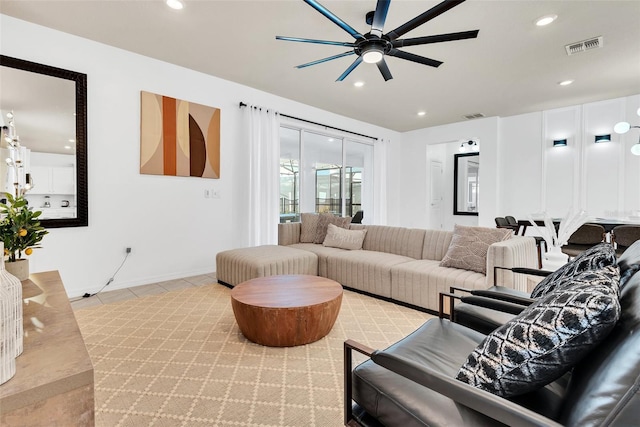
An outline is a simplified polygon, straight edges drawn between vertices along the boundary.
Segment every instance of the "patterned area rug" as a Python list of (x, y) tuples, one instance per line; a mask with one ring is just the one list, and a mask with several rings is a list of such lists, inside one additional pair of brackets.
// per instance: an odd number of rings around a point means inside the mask
[(105, 427), (122, 426), (341, 426), (343, 422), (342, 398), (343, 394), (343, 341), (349, 337), (374, 348), (384, 348), (417, 329), (430, 315), (345, 290), (339, 318), (328, 336), (312, 344), (289, 348), (272, 348), (254, 344), (243, 337), (236, 324), (230, 302), (230, 290), (218, 284), (213, 284), (79, 310), (75, 313), (95, 369), (96, 425)]

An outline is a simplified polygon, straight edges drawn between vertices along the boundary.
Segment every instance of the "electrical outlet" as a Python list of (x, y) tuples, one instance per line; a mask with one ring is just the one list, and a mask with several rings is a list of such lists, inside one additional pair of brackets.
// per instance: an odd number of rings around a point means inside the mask
[(217, 189), (211, 189), (211, 198), (219, 199), (220, 197), (220, 191)]
[(131, 247), (126, 247), (126, 252), (127, 254), (131, 253), (132, 249)]

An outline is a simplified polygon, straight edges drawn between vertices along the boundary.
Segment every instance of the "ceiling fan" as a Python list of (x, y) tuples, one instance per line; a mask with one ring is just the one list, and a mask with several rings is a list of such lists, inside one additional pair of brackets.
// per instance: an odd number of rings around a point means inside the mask
[(358, 56), (355, 60), (336, 81), (342, 81), (363, 61), (369, 63), (376, 63), (385, 81), (393, 78), (384, 58), (385, 55), (391, 56), (434, 67), (440, 66), (443, 62), (400, 50), (401, 47), (435, 43), (473, 38), (477, 37), (479, 30), (467, 31), (412, 38), (400, 39), (401, 36), (458, 5), (466, 0), (445, 0), (437, 5), (393, 30), (383, 34), (383, 29), (390, 3), (390, 0), (378, 0), (375, 11), (368, 13), (366, 23), (371, 25), (370, 33), (361, 34), (315, 0), (303, 0), (308, 4), (352, 36), (356, 40), (352, 42), (342, 42), (280, 36), (276, 36), (277, 40), (344, 46), (353, 48), (353, 50), (311, 62), (296, 66), (296, 68), (303, 68), (354, 54)]

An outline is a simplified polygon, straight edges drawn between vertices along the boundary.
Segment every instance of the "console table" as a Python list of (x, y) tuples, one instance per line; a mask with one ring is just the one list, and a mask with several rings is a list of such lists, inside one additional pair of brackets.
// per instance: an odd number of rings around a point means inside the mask
[(93, 367), (58, 271), (35, 273), (22, 282), (24, 305), (24, 351), (16, 360), (16, 375), (0, 387), (0, 426), (41, 426), (46, 425), (69, 426), (94, 426), (94, 384)]

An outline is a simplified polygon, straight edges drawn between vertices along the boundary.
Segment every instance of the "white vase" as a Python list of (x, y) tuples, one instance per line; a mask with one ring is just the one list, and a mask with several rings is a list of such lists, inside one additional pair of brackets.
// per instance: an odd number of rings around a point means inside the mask
[[(14, 333), (15, 337), (15, 345), (16, 357), (23, 353), (23, 309), (22, 286), (21, 281), (5, 269), (5, 265), (3, 257), (0, 257), (0, 287), (8, 292), (11, 303), (11, 314), (15, 323), (15, 329)], [(0, 251), (3, 251), (3, 243), (0, 249)]]
[(544, 255), (542, 261), (542, 269), (549, 271), (555, 271), (557, 270), (568, 262), (568, 255), (562, 252), (560, 246), (551, 246)]
[[(5, 275), (10, 276), (4, 269), (4, 260), (2, 255), (0, 271), (0, 385), (12, 378), (15, 374), (16, 343), (17, 331), (14, 296), (9, 292), (9, 286), (5, 284)], [(0, 248), (1, 254), (5, 250), (1, 241)], [(20, 311), (22, 311), (22, 304), (20, 304)]]

